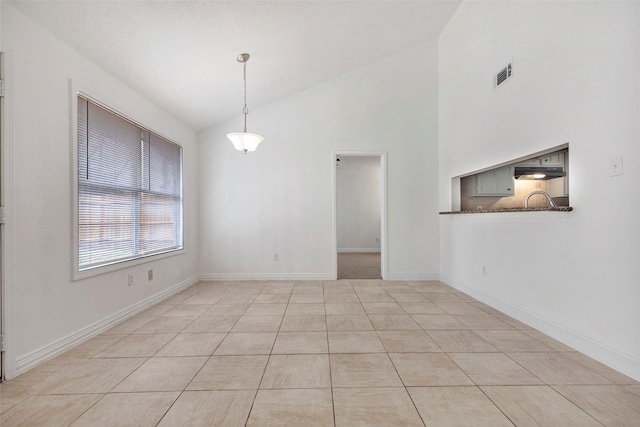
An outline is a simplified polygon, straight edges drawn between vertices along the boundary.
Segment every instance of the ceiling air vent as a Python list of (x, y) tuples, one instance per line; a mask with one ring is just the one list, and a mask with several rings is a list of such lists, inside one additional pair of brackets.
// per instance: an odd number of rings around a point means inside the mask
[(494, 78), (494, 89), (500, 86), (505, 83), (511, 78), (512, 78), (513, 67), (512, 66), (512, 62), (511, 62), (497, 73)]

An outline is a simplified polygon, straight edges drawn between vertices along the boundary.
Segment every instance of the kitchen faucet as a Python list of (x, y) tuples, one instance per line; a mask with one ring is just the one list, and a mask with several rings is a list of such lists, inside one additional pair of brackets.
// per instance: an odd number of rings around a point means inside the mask
[(545, 196), (549, 202), (550, 206), (553, 208), (557, 207), (555, 203), (553, 201), (549, 194), (543, 191), (533, 191), (526, 197), (524, 206), (526, 210), (527, 207), (528, 209), (528, 204), (529, 198), (533, 195), (537, 194), (541, 194)]

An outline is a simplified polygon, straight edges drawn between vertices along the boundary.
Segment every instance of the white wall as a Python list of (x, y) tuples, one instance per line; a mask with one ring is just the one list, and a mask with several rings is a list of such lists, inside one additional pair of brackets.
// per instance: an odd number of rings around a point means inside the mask
[[(72, 338), (88, 334), (96, 324), (176, 285), (189, 283), (197, 278), (197, 235), (195, 231), (197, 213), (195, 133), (54, 37), (6, 3), (2, 3), (2, 50), (8, 52), (9, 68), (7, 101), (11, 111), (7, 121), (10, 137), (6, 142), (9, 155), (6, 186), (8, 259), (5, 268), (6, 307), (11, 306), (7, 317), (7, 376), (11, 377), (54, 353)], [(184, 254), (75, 282), (71, 281), (72, 258), (71, 235), (72, 198), (71, 189), (72, 172), (71, 163), (70, 105), (73, 100), (70, 90), (70, 79), (93, 95), (148, 127), (182, 144), (184, 148), (184, 196), (185, 200), (186, 250)], [(154, 271), (154, 281), (147, 282), (146, 271), (151, 267)], [(135, 286), (127, 287), (128, 273), (134, 273)]]
[[(570, 213), (487, 214), (441, 217), (441, 269), (442, 279), (533, 325), (547, 333), (633, 377), (640, 380), (640, 285), (640, 239), (638, 169), (640, 130), (640, 2), (464, 2), (440, 38), (440, 210), (451, 209), (451, 178), (563, 143), (570, 143), (570, 201), (575, 210)], [(490, 78), (512, 58), (514, 62), (514, 79), (493, 93)], [(624, 175), (611, 178), (608, 173), (610, 158), (623, 155)], [(482, 276), (482, 265), (487, 267), (487, 276)]]
[(337, 164), (336, 173), (336, 204), (337, 242), (338, 252), (380, 252), (381, 222), (381, 171), (380, 156), (339, 156), (340, 160)]
[[(240, 117), (199, 133), (200, 272), (210, 278), (332, 278), (334, 273), (333, 188), (333, 150), (382, 150), (388, 152), (388, 271), (388, 278), (438, 278), (437, 153), (437, 43), (433, 42), (402, 53), (262, 108), (250, 111), (248, 122), (249, 131), (264, 134), (265, 140), (255, 152), (245, 155), (235, 151), (224, 135), (241, 127)], [(273, 262), (274, 252), (279, 252), (279, 261)]]

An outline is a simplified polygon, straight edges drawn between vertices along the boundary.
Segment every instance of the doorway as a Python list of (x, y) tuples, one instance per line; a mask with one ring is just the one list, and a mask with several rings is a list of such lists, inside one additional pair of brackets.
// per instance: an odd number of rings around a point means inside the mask
[(386, 151), (340, 151), (333, 153), (334, 173), (334, 251), (335, 255), (334, 268), (334, 278), (339, 279), (384, 279), (386, 275)]

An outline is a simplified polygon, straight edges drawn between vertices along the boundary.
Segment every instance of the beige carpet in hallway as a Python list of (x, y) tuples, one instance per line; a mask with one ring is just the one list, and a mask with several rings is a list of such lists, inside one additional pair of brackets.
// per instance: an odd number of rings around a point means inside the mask
[(381, 279), (381, 253), (338, 253), (338, 279)]

